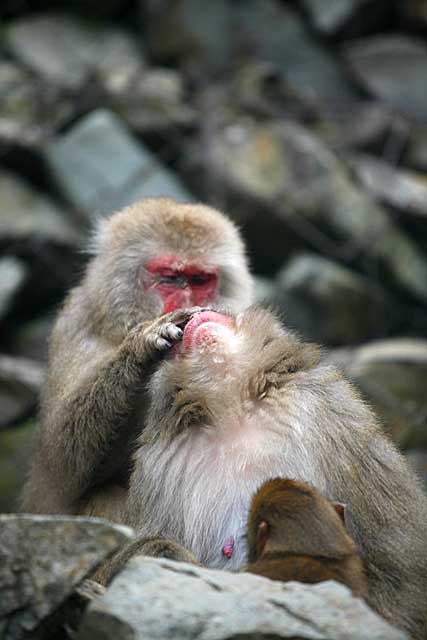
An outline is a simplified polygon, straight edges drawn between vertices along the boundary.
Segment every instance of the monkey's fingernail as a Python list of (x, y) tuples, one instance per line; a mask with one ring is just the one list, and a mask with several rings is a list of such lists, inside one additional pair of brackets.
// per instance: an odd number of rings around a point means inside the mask
[(183, 330), (182, 329), (178, 327), (178, 329), (176, 333), (176, 334), (178, 338), (182, 338), (183, 334)]

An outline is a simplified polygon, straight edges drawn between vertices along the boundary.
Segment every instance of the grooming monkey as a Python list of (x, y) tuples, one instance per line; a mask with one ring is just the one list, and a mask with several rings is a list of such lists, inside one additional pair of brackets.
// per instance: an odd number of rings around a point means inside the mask
[(92, 245), (93, 254), (80, 285), (71, 291), (55, 325), (51, 341), (48, 377), (41, 405), (41, 428), (30, 473), (22, 497), (22, 509), (34, 513), (89, 514), (120, 521), (126, 497), (135, 437), (144, 429), (146, 407), (145, 386), (158, 361), (181, 338), (184, 326), (195, 310), (215, 304), (237, 312), (251, 303), (252, 285), (243, 244), (236, 227), (220, 212), (203, 205), (179, 204), (170, 199), (147, 199), (129, 207), (101, 222)]
[(288, 479), (276, 478), (263, 483), (253, 498), (250, 509), (247, 529), (249, 566), (245, 570), (274, 580), (287, 581), (295, 580), (308, 583), (316, 583), (327, 580), (335, 580), (344, 584), (352, 590), (354, 595), (366, 597), (368, 592), (366, 578), (362, 562), (358, 554), (354, 543), (347, 533), (342, 520), (335, 507), (318, 492), (307, 484)]
[(280, 476), (308, 482), (330, 500), (349, 504), (348, 529), (361, 554), (368, 581), (368, 602), (390, 621), (420, 639), (427, 636), (427, 500), (416, 477), (392, 443), (383, 434), (373, 414), (347, 380), (334, 367), (322, 363), (317, 348), (301, 342), (266, 310), (252, 307), (234, 317), (210, 311), (195, 314), (185, 327), (183, 338), (174, 350), (173, 357), (162, 361), (149, 383), (150, 403), (144, 430), (140, 436), (130, 483), (126, 522), (139, 530), (140, 540), (134, 543), (134, 551), (144, 553), (144, 539), (148, 537), (151, 549), (156, 547), (154, 538), (161, 538), (157, 551), (170, 539), (192, 552), (199, 563), (212, 567), (239, 570), (247, 564), (246, 521), (252, 497), (259, 486), (272, 477)]

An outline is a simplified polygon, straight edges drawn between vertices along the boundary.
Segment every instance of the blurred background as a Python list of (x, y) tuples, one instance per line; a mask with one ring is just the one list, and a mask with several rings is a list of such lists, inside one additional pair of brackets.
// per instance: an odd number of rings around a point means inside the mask
[(25, 470), (29, 442), (36, 423), (37, 401), (45, 369), (47, 340), (55, 313), (69, 287), (78, 281), (86, 260), (82, 250), (94, 220), (144, 196), (169, 195), (181, 201), (203, 201), (226, 211), (242, 228), (257, 281), (257, 297), (279, 309), (286, 321), (306, 339), (324, 343), (329, 358), (340, 365), (379, 412), (385, 428), (426, 480), (427, 474), (427, 0), (110, 0), (1, 0), (0, 13), (0, 511), (13, 511)]

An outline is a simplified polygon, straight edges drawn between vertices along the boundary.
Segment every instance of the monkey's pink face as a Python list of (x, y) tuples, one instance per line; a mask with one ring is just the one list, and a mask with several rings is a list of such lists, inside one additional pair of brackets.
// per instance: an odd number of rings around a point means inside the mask
[(205, 306), (215, 302), (217, 294), (218, 274), (217, 269), (211, 268), (203, 268), (198, 265), (185, 262), (174, 256), (167, 256), (150, 261), (146, 266), (147, 275), (144, 282), (145, 290), (155, 290), (163, 302), (163, 312), (167, 313), (182, 308), (194, 306)]
[(228, 316), (212, 311), (202, 311), (202, 312), (194, 314), (185, 327), (182, 343), (184, 352), (191, 352), (194, 348), (212, 345), (222, 344), (226, 345), (234, 336), (234, 319)]

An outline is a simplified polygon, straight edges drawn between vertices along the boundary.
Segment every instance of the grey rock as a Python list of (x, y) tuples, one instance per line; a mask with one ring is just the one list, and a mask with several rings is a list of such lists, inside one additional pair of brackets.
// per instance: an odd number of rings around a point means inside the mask
[(377, 36), (353, 42), (347, 45), (345, 53), (349, 66), (355, 77), (371, 94), (385, 101), (403, 114), (416, 121), (427, 122), (427, 97), (425, 71), (427, 64), (427, 47), (421, 39), (411, 39), (397, 35)]
[(47, 87), (32, 77), (30, 73), (10, 61), (2, 60), (0, 64), (0, 144), (32, 148), (40, 146), (43, 140), (53, 134), (56, 128), (65, 122), (73, 113), (74, 108), (71, 101), (63, 96), (53, 89)]
[[(18, 425), (12, 428), (6, 429), (0, 428), (0, 513), (11, 512), (18, 510), (18, 499), (24, 483), (27, 472), (31, 451), (31, 444), (34, 433), (34, 424), (30, 419), (24, 423)], [(3, 408), (3, 398), (0, 390), (0, 403)]]
[(0, 428), (13, 424), (28, 416), (28, 414), (34, 410), (44, 377), (44, 366), (33, 360), (5, 355), (0, 354), (0, 403), (1, 407), (0, 420)]
[(303, 5), (309, 15), (314, 26), (322, 33), (329, 34), (336, 32), (349, 21), (355, 11), (359, 8), (369, 4), (369, 0), (328, 0), (328, 3), (321, 0), (303, 0)]
[(80, 241), (80, 232), (77, 224), (67, 212), (58, 207), (49, 199), (36, 191), (24, 181), (9, 173), (0, 171), (0, 240), (9, 241), (28, 238), (33, 240), (40, 239), (62, 243), (69, 245), (77, 245)]
[(366, 640), (368, 628), (370, 640), (394, 640), (407, 638), (405, 634), (391, 627), (377, 615), (360, 599), (353, 598), (347, 588), (334, 582), (311, 585), (275, 582), (250, 574), (235, 574), (225, 571), (209, 570), (186, 564), (149, 558), (134, 558), (113, 582), (105, 596), (89, 607), (83, 621), (78, 640), (114, 640), (120, 639), (183, 640), (230, 640), (238, 638), (266, 638), (273, 640), (285, 638), (319, 640)]
[(151, 3), (146, 27), (147, 33), (147, 46), (151, 54), (155, 59), (168, 60), (172, 57), (177, 57), (181, 63), (193, 66), (200, 66), (218, 70), (228, 65), (232, 55), (233, 35), (230, 4), (228, 0), (218, 0), (214, 3), (201, 3), (197, 0), (182, 0), (178, 2), (166, 2), (167, 10), (164, 3)]
[(422, 171), (427, 172), (427, 125), (423, 126), (414, 127), (411, 132), (407, 146), (403, 158), (403, 162), (410, 167)]
[[(393, 221), (386, 210), (352, 180), (347, 168), (319, 139), (306, 129), (294, 123), (274, 123), (261, 125), (248, 118), (240, 118), (217, 127), (211, 136), (207, 153), (207, 170), (237, 195), (254, 199), (274, 210), (277, 216), (307, 242), (322, 252), (346, 260), (363, 255), (370, 261), (386, 267), (400, 287), (408, 290), (423, 301), (427, 301), (427, 259), (415, 244)], [(282, 230), (283, 242), (286, 238), (286, 231)]]
[(47, 361), (48, 341), (54, 322), (54, 318), (50, 316), (33, 319), (27, 322), (23, 322), (13, 331), (13, 342), (11, 350), (14, 355), (38, 361), (44, 363)]
[(398, 209), (404, 213), (427, 217), (427, 181), (425, 176), (408, 170), (396, 169), (385, 162), (374, 157), (363, 154), (352, 154), (345, 157), (362, 184), (372, 193), (374, 197)]
[(62, 604), (89, 573), (104, 559), (133, 537), (130, 529), (97, 519), (54, 516), (0, 515), (0, 553), (2, 560), (0, 568), (0, 587), (2, 594), (0, 605), (0, 637), (4, 640), (17, 640), (33, 637), (39, 625)]
[[(358, 343), (378, 335), (379, 331), (386, 332), (398, 321), (391, 302), (384, 290), (374, 282), (328, 259), (312, 254), (304, 254), (291, 259), (277, 276), (276, 303), (289, 325), (297, 330), (306, 339), (332, 345), (342, 345)], [(381, 326), (378, 325), (378, 317), (382, 318)]]
[(257, 59), (274, 63), (293, 90), (315, 103), (325, 104), (339, 110), (346, 107), (356, 96), (343, 71), (335, 55), (334, 56), (311, 36), (300, 17), (289, 7), (283, 5), (275, 0), (247, 0), (237, 6), (235, 36), (237, 44), (243, 54)]
[(129, 65), (112, 70), (104, 80), (104, 88), (106, 92), (109, 106), (133, 129), (141, 133), (168, 129), (173, 127), (186, 126), (194, 122), (197, 112), (184, 102), (184, 88), (182, 76), (178, 72), (171, 69), (156, 68), (152, 69), (142, 66)]
[(427, 372), (427, 340), (398, 338), (371, 343), (357, 349), (349, 349), (330, 356), (333, 361), (339, 365), (350, 379), (357, 384), (382, 418), (385, 428), (402, 448), (427, 447), (427, 399), (425, 391), (425, 383)]
[(122, 31), (108, 27), (97, 27), (66, 14), (48, 14), (27, 16), (15, 21), (6, 29), (5, 38), (6, 44), (15, 57), (48, 81), (58, 86), (70, 89), (76, 89), (86, 81), (92, 73), (104, 73), (108, 69), (141, 59), (140, 50), (129, 35)]
[(13, 306), (13, 300), (20, 291), (28, 276), (27, 270), (25, 264), (11, 256), (9, 257), (0, 258), (0, 281), (2, 285), (0, 289), (0, 322)]
[(270, 278), (258, 276), (254, 276), (254, 283), (255, 287), (254, 292), (254, 299), (255, 303), (263, 304), (273, 306), (276, 298), (276, 287), (274, 281)]
[(153, 154), (133, 138), (121, 120), (112, 112), (105, 110), (98, 110), (82, 118), (71, 130), (48, 145), (46, 149), (46, 157), (53, 175), (74, 207), (90, 219), (96, 214), (106, 215), (144, 197), (169, 196), (181, 201), (191, 201), (192, 197), (170, 170), (160, 164)]

